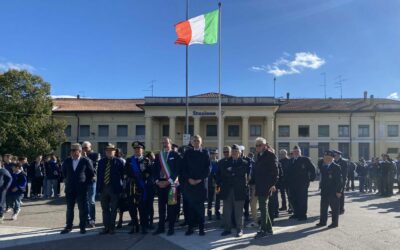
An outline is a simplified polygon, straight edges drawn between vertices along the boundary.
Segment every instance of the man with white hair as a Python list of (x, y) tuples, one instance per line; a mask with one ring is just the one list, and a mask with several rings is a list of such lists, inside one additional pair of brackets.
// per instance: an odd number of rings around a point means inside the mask
[(259, 207), (261, 211), (261, 228), (255, 237), (256, 239), (265, 237), (273, 234), (272, 225), (271, 219), (270, 219), (267, 206), (267, 201), (272, 193), (276, 191), (276, 185), (278, 178), (278, 162), (277, 158), (274, 153), (271, 152), (272, 150), (268, 148), (267, 142), (265, 138), (260, 137), (256, 139), (256, 145), (257, 159), (252, 169), (252, 181), (255, 185), (255, 194), (258, 198)]
[(100, 154), (93, 151), (91, 143), (88, 141), (84, 141), (82, 144), (82, 155), (85, 156), (91, 160), (93, 165), (94, 172), (94, 176), (88, 188), (88, 220), (87, 224), (91, 227), (95, 227), (96, 215), (95, 207), (96, 185), (96, 180), (98, 163), (101, 158)]

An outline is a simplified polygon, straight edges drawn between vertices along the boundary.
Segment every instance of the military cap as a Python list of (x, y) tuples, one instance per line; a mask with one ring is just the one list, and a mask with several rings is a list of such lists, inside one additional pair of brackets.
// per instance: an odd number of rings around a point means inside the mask
[(334, 152), (331, 150), (326, 150), (324, 153), (325, 156), (329, 156), (334, 157)]
[(233, 144), (231, 148), (232, 148), (233, 151), (234, 149), (237, 150), (241, 151), (241, 149), (239, 145), (237, 144)]
[(331, 151), (335, 154), (342, 155), (342, 152), (337, 150), (333, 150)]
[(109, 142), (105, 148), (105, 150), (111, 150), (115, 151), (116, 149), (115, 145), (110, 143)]
[(143, 143), (139, 141), (135, 141), (132, 143), (132, 147), (135, 148), (141, 148), (145, 149), (144, 143)]

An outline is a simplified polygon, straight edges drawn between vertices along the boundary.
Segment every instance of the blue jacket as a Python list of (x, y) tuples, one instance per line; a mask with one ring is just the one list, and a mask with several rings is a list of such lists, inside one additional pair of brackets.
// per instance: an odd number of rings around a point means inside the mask
[[(13, 173), (11, 174), (12, 178), (12, 181), (10, 186), (8, 189), (8, 193), (17, 194), (23, 194), (25, 191), (26, 186), (27, 182), (26, 174), (24, 172), (20, 172), (18, 173)], [(14, 192), (12, 191), (16, 186), (17, 190), (18, 191)]]
[[(115, 194), (119, 194), (122, 192), (123, 188), (122, 184), (123, 182), (124, 168), (124, 164), (122, 160), (118, 158), (115, 157), (111, 159), (110, 179), (110, 183)], [(104, 176), (105, 174), (106, 164), (108, 160), (107, 158), (103, 158), (98, 162), (97, 177), (97, 186), (96, 184), (97, 193), (102, 193), (102, 192), (104, 188)]]

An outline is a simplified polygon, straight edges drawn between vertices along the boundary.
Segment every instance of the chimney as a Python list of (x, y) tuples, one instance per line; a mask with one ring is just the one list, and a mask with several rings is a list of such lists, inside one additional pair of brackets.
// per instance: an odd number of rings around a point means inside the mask
[(364, 91), (364, 101), (366, 101), (368, 97), (368, 92), (366, 91)]
[(80, 95), (78, 93), (77, 98), (78, 99), (80, 99)]
[(286, 96), (287, 101), (289, 101), (290, 97), (290, 93), (288, 92), (287, 91)]

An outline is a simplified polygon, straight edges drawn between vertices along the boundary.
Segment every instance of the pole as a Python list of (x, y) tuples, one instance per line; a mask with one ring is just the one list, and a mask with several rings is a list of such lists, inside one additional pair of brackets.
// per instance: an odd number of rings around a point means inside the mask
[(219, 101), (218, 118), (218, 151), (219, 159), (222, 159), (222, 150), (223, 146), (222, 137), (223, 130), (222, 125), (222, 115), (221, 86), (221, 2), (219, 2), (218, 5), (219, 10), (218, 23), (219, 27), (218, 28), (218, 86), (219, 92), (218, 97)]
[[(189, 53), (189, 49), (187, 44), (186, 46), (186, 112), (185, 110), (186, 126), (185, 133), (188, 134), (189, 134), (189, 104), (188, 91), (189, 85), (188, 67)], [(186, 20), (190, 19), (189, 18), (189, 2), (190, 1), (186, 0)]]
[(276, 96), (276, 91), (275, 93), (276, 89), (276, 77), (274, 77), (273, 80), (274, 86), (274, 90), (273, 95), (275, 99)]

